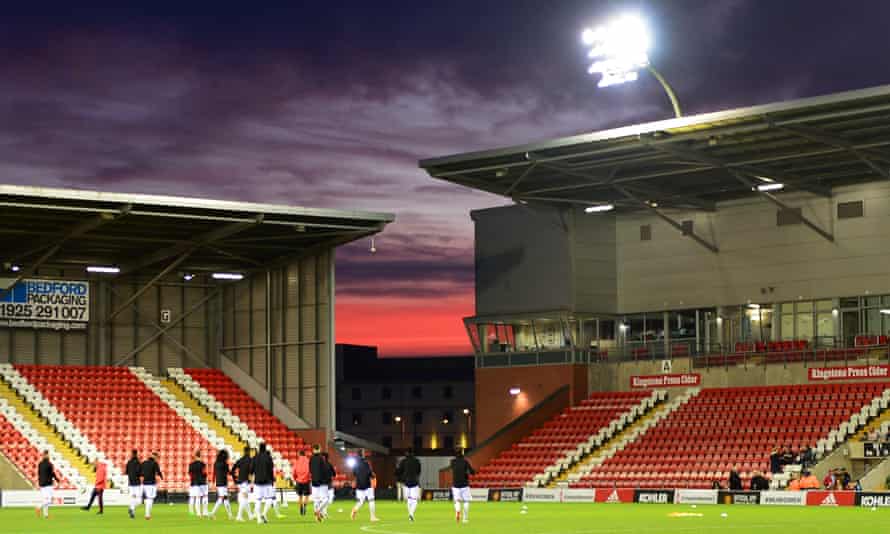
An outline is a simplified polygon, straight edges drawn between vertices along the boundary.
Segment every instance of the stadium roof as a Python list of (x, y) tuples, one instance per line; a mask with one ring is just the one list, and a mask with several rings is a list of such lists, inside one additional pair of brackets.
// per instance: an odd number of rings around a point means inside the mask
[[(516, 202), (579, 205), (613, 204), (619, 210), (648, 209), (667, 219), (662, 208), (715, 210), (719, 201), (760, 194), (787, 210), (776, 191), (759, 191), (757, 187), (772, 183), (784, 184), (783, 192), (798, 190), (829, 197), (833, 187), (860, 182), (890, 179), (890, 85), (811, 98), (737, 109), (623, 127), (520, 146), (421, 160), (420, 165), (432, 177), (511, 198)], [(825, 230), (818, 232), (828, 239), (833, 239)]]
[(0, 185), (0, 254), (7, 271), (13, 265), (20, 266), (17, 278), (29, 277), (40, 268), (83, 268), (88, 265), (118, 266), (121, 275), (184, 272), (247, 272), (276, 266), (320, 248), (340, 245), (380, 231), (395, 218), (392, 214), (305, 208), (277, 205), (166, 196), (113, 193), (7, 185)]

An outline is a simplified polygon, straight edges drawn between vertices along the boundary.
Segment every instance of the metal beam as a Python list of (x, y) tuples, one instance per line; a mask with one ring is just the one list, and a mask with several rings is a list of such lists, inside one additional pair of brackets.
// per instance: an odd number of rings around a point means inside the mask
[[(153, 334), (139, 345), (112, 365), (119, 366), (143, 350), (156, 340), (158, 337), (167, 335), (168, 331), (173, 328), (203, 306), (207, 302), (219, 294), (219, 289), (206, 295), (178, 318), (162, 327), (157, 324), (153, 321), (150, 322), (158, 331)], [(185, 350), (186, 354), (190, 355), (203, 366), (206, 363), (198, 357), (192, 354), (189, 350), (178, 343), (175, 339), (171, 337), (175, 343)]]
[(890, 170), (879, 165), (869, 158), (869, 154), (878, 159), (886, 159), (888, 155), (880, 154), (873, 154), (873, 151), (869, 149), (857, 149), (852, 141), (840, 136), (826, 132), (814, 127), (796, 126), (782, 126), (780, 129), (810, 140), (832, 146), (845, 149), (885, 179), (890, 179)]
[[(532, 162), (513, 182), (503, 193), (504, 196), (510, 196), (511, 194), (522, 181), (534, 170), (537, 165), (537, 162)], [(525, 155), (528, 157), (528, 154)]]
[(793, 207), (783, 202), (770, 192), (766, 191), (761, 191), (757, 189), (757, 184), (746, 177), (733, 171), (729, 171), (733, 176), (742, 183), (750, 187), (756, 192), (789, 213), (793, 214), (805, 225), (830, 242), (834, 242), (835, 240), (832, 234), (824, 230), (804, 216), (801, 210), (800, 213)]
[(121, 274), (127, 274), (155, 264), (168, 258), (192, 251), (199, 247), (225, 238), (236, 234), (253, 227), (263, 221), (263, 216), (258, 214), (252, 222), (238, 222), (226, 225), (216, 229), (197, 236), (188, 242), (178, 244), (158, 250), (121, 266)]
[(680, 223), (665, 214), (660, 210), (644, 200), (638, 198), (622, 186), (616, 185), (613, 187), (619, 192), (628, 198), (635, 201), (646, 208), (651, 211), (657, 216), (678, 230), (684, 235), (689, 237), (702, 246), (706, 248), (715, 254), (719, 253), (719, 249), (716, 245), (712, 244), (696, 234), (694, 231), (689, 231)]
[[(674, 155), (676, 157), (685, 158), (692, 161), (704, 163), (715, 168), (733, 172), (737, 175), (742, 175), (752, 178), (756, 178), (762, 176), (776, 179), (787, 185), (808, 190), (812, 192), (821, 191), (820, 187), (814, 187), (814, 184), (805, 184), (809, 179), (778, 171), (763, 169), (751, 165), (725, 161), (718, 157), (702, 153), (694, 149), (664, 145), (648, 144), (655, 150)], [(822, 192), (830, 195), (830, 189)]]
[(36, 260), (28, 263), (26, 267), (22, 269), (7, 288), (0, 288), (0, 296), (24, 279), (34, 275), (40, 267), (50, 260), (61, 248), (64, 243), (125, 215), (129, 212), (130, 206), (123, 206), (117, 214), (103, 213), (79, 223), (59, 237), (54, 239), (48, 239), (42, 243), (12, 255), (9, 263), (18, 263), (20, 259), (26, 258), (42, 250), (48, 249)]
[(110, 322), (113, 319), (130, 305), (134, 303), (136, 300), (156, 283), (175, 269), (184, 261), (188, 258), (197, 246), (184, 252), (176, 259), (142, 286), (127, 299), (106, 318), (106, 322)]

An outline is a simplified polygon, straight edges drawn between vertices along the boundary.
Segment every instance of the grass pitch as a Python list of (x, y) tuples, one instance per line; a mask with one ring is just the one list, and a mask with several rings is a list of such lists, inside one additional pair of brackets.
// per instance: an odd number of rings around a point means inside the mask
[[(462, 534), (482, 533), (501, 534), (624, 534), (669, 532), (684, 533), (714, 533), (722, 531), (737, 533), (783, 533), (802, 532), (808, 534), (851, 532), (862, 534), (890, 532), (890, 511), (851, 507), (829, 508), (810, 507), (718, 506), (603, 504), (527, 504), (527, 513), (522, 513), (522, 505), (511, 503), (472, 503), (469, 524), (455, 524), (452, 505), (448, 503), (420, 503), (415, 523), (408, 522), (404, 504), (392, 502), (378, 502), (379, 523), (369, 523), (367, 507), (363, 508), (357, 521), (348, 519), (352, 502), (341, 500), (333, 506), (331, 518), (323, 524), (313, 523), (311, 516), (300, 517), (295, 507), (283, 509), (287, 519), (270, 519), (270, 524), (238, 523), (224, 519), (208, 520), (188, 517), (186, 505), (156, 505), (150, 523), (139, 516), (134, 520), (129, 520), (125, 507), (108, 507), (103, 517), (74, 508), (53, 508), (49, 520), (38, 519), (32, 509), (0, 509), (0, 533), (80, 533), (169, 532), (221, 534), (227, 532), (281, 532), (310, 531), (329, 534), (437, 534), (450, 532)], [(676, 512), (702, 515), (690, 517), (670, 517)]]

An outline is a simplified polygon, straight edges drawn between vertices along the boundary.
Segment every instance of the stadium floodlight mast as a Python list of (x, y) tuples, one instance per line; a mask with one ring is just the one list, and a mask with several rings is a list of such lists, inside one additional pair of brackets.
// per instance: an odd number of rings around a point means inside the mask
[(645, 69), (651, 73), (662, 86), (671, 102), (676, 117), (682, 117), (681, 109), (675, 91), (658, 70), (654, 68), (649, 59), (649, 51), (652, 40), (646, 24), (640, 16), (635, 14), (625, 14), (614, 19), (602, 26), (584, 29), (581, 36), (583, 44), (589, 47), (588, 58), (593, 60), (588, 69), (588, 74), (600, 74), (601, 78), (597, 85), (602, 88), (635, 81), (639, 78), (638, 70)]

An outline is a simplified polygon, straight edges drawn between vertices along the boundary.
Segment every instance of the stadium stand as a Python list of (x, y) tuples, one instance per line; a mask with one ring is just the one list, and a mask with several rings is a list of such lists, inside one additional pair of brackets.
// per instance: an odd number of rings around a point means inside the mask
[(255, 446), (258, 442), (263, 441), (269, 446), (281, 470), (288, 475), (291, 471), (290, 466), (295, 462), (299, 449), (310, 450), (310, 446), (299, 436), (265, 408), (219, 369), (184, 369), (181, 376), (177, 370), (171, 370), (171, 379), (185, 381), (184, 375), (190, 378), (204, 390), (192, 388), (197, 394), (197, 400), (214, 413), (222, 414), (222, 420), (227, 426), (248, 443)]
[(159, 487), (163, 489), (181, 490), (188, 486), (187, 466), (195, 450), (200, 449), (205, 462), (212, 463), (216, 450), (209, 442), (126, 367), (17, 365), (16, 369), (32, 384), (89, 439), (95, 444), (119, 470), (125, 466), (131, 449), (137, 449), (143, 457), (150, 451), (158, 451), (164, 478)]
[(519, 487), (533, 482), (540, 483), (545, 482), (555, 474), (580, 458), (586, 451), (612, 436), (653, 406), (658, 395), (648, 391), (594, 393), (577, 405), (570, 407), (502, 453), (486, 465), (481, 467), (470, 483), (475, 487)]
[(61, 479), (58, 487), (66, 489), (86, 488), (86, 483), (55, 449), (35, 430), (30, 425), (5, 398), (0, 398), (0, 452), (10, 460), (33, 486), (37, 488), (37, 466), (40, 460), (42, 450), (49, 450), (51, 459)]
[[(53, 442), (56, 449), (86, 478), (91, 478), (94, 468), (86, 462), (105, 459), (104, 454), (92, 443), (61, 413), (48, 401), (11, 365), (5, 364), (0, 369), (0, 376), (21, 400), (21, 407), (26, 415), (30, 411), (37, 419), (32, 420), (35, 428), (45, 427), (47, 431), (44, 437)], [(107, 476), (116, 483), (123, 486), (125, 479), (123, 473), (112, 465)]]
[(704, 389), (647, 432), (575, 482), (572, 487), (651, 487), (709, 488), (715, 480), (725, 480), (730, 470), (737, 469), (746, 483), (754, 470), (768, 472), (768, 457), (773, 446), (789, 446), (795, 451), (807, 446), (813, 446), (824, 439), (843, 440), (865, 422), (862, 413), (869, 413), (875, 401), (881, 402), (888, 384), (882, 383), (861, 384), (830, 384)]
[(672, 412), (698, 394), (699, 388), (690, 388), (682, 393), (673, 395), (669, 402), (665, 403), (658, 407), (650, 414), (641, 418), (612, 439), (603, 443), (599, 448), (591, 450), (589, 455), (583, 458), (572, 468), (566, 471), (562, 477), (553, 481), (549, 486), (568, 485), (576, 483), (585, 475), (590, 473), (595, 467), (601, 465), (630, 443), (638, 439), (651, 428), (657, 425)]

